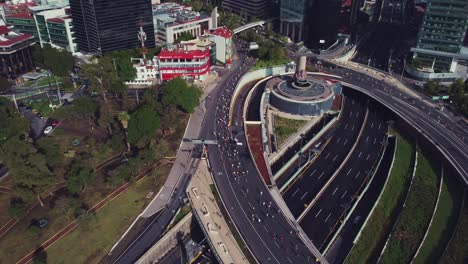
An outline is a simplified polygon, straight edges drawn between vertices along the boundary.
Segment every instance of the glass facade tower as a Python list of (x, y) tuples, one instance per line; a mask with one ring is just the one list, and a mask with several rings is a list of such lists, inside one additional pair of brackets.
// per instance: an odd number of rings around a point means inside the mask
[(468, 0), (429, 0), (420, 30), (418, 34), (416, 48), (413, 48), (414, 55), (413, 59), (418, 59), (422, 67), (431, 69), (435, 72), (454, 72), (457, 62), (457, 58), (463, 43), (468, 24)]
[(293, 41), (298, 42), (302, 41), (304, 36), (303, 35), (305, 25), (306, 27), (305, 19), (305, 15), (309, 9), (308, 7), (312, 5), (314, 1), (302, 0), (282, 0), (280, 7), (280, 31), (281, 33), (290, 37)]
[(222, 9), (235, 13), (237, 13), (244, 17), (249, 19), (254, 18), (267, 18), (271, 10), (274, 6), (276, 1), (270, 0), (222, 0)]
[(105, 52), (135, 48), (141, 46), (137, 36), (139, 29), (139, 24), (141, 20), (143, 29), (147, 35), (145, 43), (145, 47), (150, 48), (155, 46), (155, 42), (151, 0), (70, 0), (70, 4), (77, 43), (80, 51), (100, 55)]

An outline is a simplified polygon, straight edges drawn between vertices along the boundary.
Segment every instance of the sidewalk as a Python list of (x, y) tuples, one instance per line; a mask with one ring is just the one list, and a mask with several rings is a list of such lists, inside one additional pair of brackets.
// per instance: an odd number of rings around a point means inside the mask
[(193, 210), (198, 220), (202, 222), (202, 228), (208, 236), (209, 241), (210, 241), (217, 256), (221, 259), (222, 263), (229, 264), (249, 264), (245, 256), (241, 250), (229, 228), (227, 222), (223, 217), (211, 191), (210, 185), (213, 184), (206, 160), (201, 162), (187, 189), (187, 193), (192, 205)]

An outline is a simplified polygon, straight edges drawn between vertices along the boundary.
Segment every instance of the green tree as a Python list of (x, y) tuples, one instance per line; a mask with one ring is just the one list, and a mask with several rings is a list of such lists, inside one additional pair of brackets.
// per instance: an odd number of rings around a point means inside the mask
[(8, 80), (4, 78), (0, 78), (0, 92), (4, 92), (10, 90), (12, 86), (12, 84)]
[(113, 129), (113, 121), (114, 121), (112, 113), (109, 110), (106, 106), (102, 105), (99, 108), (97, 121), (99, 126), (107, 129), (108, 132), (110, 136), (112, 136), (114, 132)]
[(10, 170), (15, 186), (15, 190), (16, 194), (25, 200), (30, 200), (35, 197), (42, 203), (40, 195), (54, 186), (56, 179), (55, 175), (51, 173), (46, 165), (46, 161), (43, 155), (37, 152), (36, 148), (30, 143), (19, 137), (12, 137), (5, 142), (1, 147), (2, 153), (7, 154), (3, 159)]
[(151, 138), (151, 137), (155, 136), (156, 132), (160, 125), (160, 118), (157, 112), (149, 106), (142, 106), (133, 113), (130, 116), (128, 127), (128, 142), (131, 144), (136, 144), (142, 140)]
[(96, 118), (96, 114), (98, 110), (98, 105), (95, 100), (89, 97), (82, 96), (77, 98), (73, 100), (72, 104), (69, 106), (67, 106), (67, 113), (69, 117), (76, 118), (89, 121), (94, 121)]
[(201, 11), (203, 6), (203, 3), (199, 0), (193, 0), (190, 2), (190, 6), (191, 5), (193, 10), (197, 12)]
[(76, 161), (75, 161), (66, 175), (66, 185), (68, 190), (72, 193), (78, 193), (83, 190), (86, 190), (87, 185), (95, 181), (96, 177), (95, 173), (90, 168), (83, 166)]
[(133, 66), (131, 60), (132, 57), (139, 56), (138, 52), (134, 50), (124, 50), (120, 51), (115, 51), (105, 54), (104, 57), (112, 62), (119, 78), (122, 81), (133, 81), (136, 77), (136, 70)]
[(89, 86), (90, 91), (94, 92), (100, 95), (103, 99), (106, 106), (109, 107), (107, 98), (106, 93), (112, 90), (112, 86), (115, 82), (119, 80), (113, 65), (111, 59), (105, 57), (101, 57), (97, 63), (87, 64), (83, 65), (80, 71), (80, 73), (84, 78), (88, 80)]
[(23, 216), (26, 212), (27, 207), (25, 203), (22, 199), (18, 198), (15, 198), (10, 201), (10, 205), (8, 209), (9, 215), (15, 218), (19, 218)]
[[(20, 115), (14, 107), (11, 101), (3, 97), (0, 97), (0, 145), (8, 139), (12, 137), (27, 133), (29, 129), (29, 123), (25, 118), (20, 116)], [(1, 152), (0, 155), (1, 158)]]
[(195, 39), (195, 38), (191, 33), (187, 32), (182, 32), (178, 38), (173, 42), (176, 43), (180, 43), (182, 41), (187, 41)]
[(36, 141), (36, 148), (38, 149), (39, 153), (43, 154), (47, 162), (48, 167), (51, 169), (58, 165), (62, 163), (64, 158), (63, 151), (61, 148), (60, 144), (54, 138), (50, 137), (43, 137)]
[(440, 83), (437, 81), (433, 80), (429, 80), (424, 84), (424, 88), (430, 93), (433, 94), (437, 94), (440, 90)]
[(193, 85), (189, 86), (186, 81), (179, 77), (171, 80), (166, 83), (163, 88), (162, 93), (162, 101), (163, 105), (168, 106), (175, 106), (179, 107), (185, 111), (189, 113), (193, 113), (195, 109), (199, 104), (202, 93), (200, 89)]
[(33, 48), (33, 63), (37, 66), (46, 69), (50, 70), (56, 75), (64, 77), (68, 77), (72, 69), (76, 62), (71, 52), (64, 49), (58, 49), (54, 48), (47, 44), (42, 48), (36, 44)]

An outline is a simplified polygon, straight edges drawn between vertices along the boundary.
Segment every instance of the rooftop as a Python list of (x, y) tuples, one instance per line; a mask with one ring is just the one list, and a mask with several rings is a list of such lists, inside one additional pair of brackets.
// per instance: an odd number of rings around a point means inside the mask
[(19, 13), (6, 15), (6, 18), (10, 18), (23, 19), (31, 19), (32, 21), (33, 17), (29, 12), (26, 13)]
[(204, 58), (208, 56), (209, 56), (210, 52), (208, 49), (201, 49), (189, 50), (183, 45), (178, 45), (178, 46), (166, 48), (162, 50), (161, 51), (158, 56), (159, 59), (191, 59)]
[(23, 34), (17, 33), (11, 30), (9, 27), (5, 26), (0, 26), (0, 47), (6, 47), (14, 45), (25, 40), (33, 38), (33, 36), (29, 34)]
[(69, 16), (61, 16), (57, 17), (49, 18), (48, 17), (47, 22), (61, 23), (64, 23), (67, 19), (71, 19), (71, 17)]
[(219, 27), (214, 29), (207, 30), (206, 33), (214, 35), (223, 37), (224, 38), (228, 38), (232, 37), (233, 33), (230, 29), (224, 26), (223, 27)]
[(168, 23), (172, 23), (175, 25), (182, 24), (210, 17), (205, 14), (193, 11), (191, 7), (169, 2), (170, 3), (165, 3), (153, 5), (153, 16), (159, 20)]

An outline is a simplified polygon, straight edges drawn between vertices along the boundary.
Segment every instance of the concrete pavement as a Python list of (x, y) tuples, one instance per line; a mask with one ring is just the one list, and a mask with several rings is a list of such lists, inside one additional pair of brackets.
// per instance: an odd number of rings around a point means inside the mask
[(201, 222), (202, 227), (208, 236), (208, 238), (222, 263), (229, 264), (248, 264), (248, 261), (237, 243), (227, 224), (226, 219), (224, 219), (212, 193), (210, 187), (213, 183), (210, 174), (206, 160), (202, 160), (187, 189), (187, 196), (191, 201), (192, 207)]

